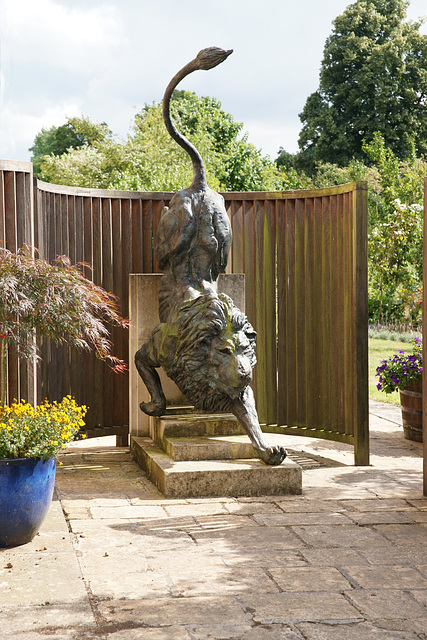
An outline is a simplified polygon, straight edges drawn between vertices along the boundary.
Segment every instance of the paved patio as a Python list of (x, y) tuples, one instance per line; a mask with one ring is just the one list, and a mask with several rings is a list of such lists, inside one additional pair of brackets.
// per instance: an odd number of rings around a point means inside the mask
[(303, 496), (285, 497), (165, 500), (131, 459), (126, 449), (116, 449), (111, 438), (73, 444), (62, 456), (63, 465), (58, 469), (56, 497), (40, 534), (28, 545), (0, 552), (0, 638), (27, 640), (91, 639), (118, 640), (427, 640), (427, 499), (422, 496), (422, 446), (404, 440), (400, 423), (400, 410), (390, 405), (370, 402), (371, 467), (354, 467), (352, 448), (343, 444), (297, 437), (285, 437), (289, 455), (303, 466)]

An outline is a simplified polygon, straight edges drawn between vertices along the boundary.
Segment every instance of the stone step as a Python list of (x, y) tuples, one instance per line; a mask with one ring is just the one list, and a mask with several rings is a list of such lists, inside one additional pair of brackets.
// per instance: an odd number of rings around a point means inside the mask
[(163, 446), (163, 441), (168, 438), (201, 437), (243, 435), (244, 432), (237, 420), (232, 414), (221, 414), (190, 413), (186, 414), (167, 415), (157, 418), (150, 419), (150, 437), (161, 446)]
[(175, 461), (217, 460), (258, 458), (258, 457), (248, 437), (241, 435), (238, 436), (216, 436), (184, 437), (180, 438), (170, 437), (165, 437), (161, 446), (166, 453)]
[(133, 456), (151, 480), (167, 498), (255, 496), (270, 495), (297, 495), (302, 493), (302, 472), (300, 466), (287, 458), (280, 466), (267, 466), (258, 459), (218, 460), (174, 461), (149, 438), (132, 436), (131, 441), (131, 451)]

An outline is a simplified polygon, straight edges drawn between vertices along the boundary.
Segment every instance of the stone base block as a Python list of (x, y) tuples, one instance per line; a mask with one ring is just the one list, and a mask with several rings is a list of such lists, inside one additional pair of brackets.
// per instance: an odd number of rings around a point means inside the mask
[(233, 496), (297, 495), (302, 493), (302, 474), (301, 467), (293, 461), (286, 459), (281, 465), (274, 467), (266, 465), (258, 459), (175, 461), (149, 438), (133, 437), (131, 441), (131, 453), (152, 481), (167, 498), (172, 498)]
[(218, 460), (223, 460), (250, 459), (258, 457), (248, 437), (243, 436), (220, 436), (189, 438), (165, 438), (164, 445), (165, 452), (175, 461)]
[(158, 418), (152, 418), (150, 421), (149, 434), (153, 441), (163, 447), (164, 439), (179, 438), (190, 438), (206, 436), (206, 437), (244, 435), (244, 431), (233, 414), (208, 414), (200, 413), (194, 410), (189, 410), (177, 407), (176, 409), (168, 408), (165, 416)]

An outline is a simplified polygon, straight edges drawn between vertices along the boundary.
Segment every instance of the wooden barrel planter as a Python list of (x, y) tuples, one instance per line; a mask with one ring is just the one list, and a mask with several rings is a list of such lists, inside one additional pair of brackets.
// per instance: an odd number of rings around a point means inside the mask
[(400, 390), (400, 398), (404, 436), (406, 439), (418, 442), (422, 442), (422, 380), (409, 383), (407, 387), (403, 390)]

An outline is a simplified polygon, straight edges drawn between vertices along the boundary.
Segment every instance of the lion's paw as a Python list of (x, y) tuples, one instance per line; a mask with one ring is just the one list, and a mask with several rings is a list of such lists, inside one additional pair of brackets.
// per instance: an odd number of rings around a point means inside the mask
[(263, 462), (269, 465), (274, 466), (280, 465), (286, 457), (287, 453), (285, 449), (281, 446), (273, 446), (267, 448), (263, 451), (260, 451), (259, 454), (260, 457)]
[(164, 415), (166, 407), (164, 403), (160, 403), (150, 402), (146, 403), (141, 401), (140, 406), (141, 410), (148, 415), (153, 416), (160, 416)]

